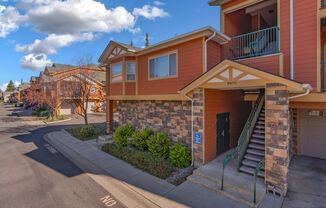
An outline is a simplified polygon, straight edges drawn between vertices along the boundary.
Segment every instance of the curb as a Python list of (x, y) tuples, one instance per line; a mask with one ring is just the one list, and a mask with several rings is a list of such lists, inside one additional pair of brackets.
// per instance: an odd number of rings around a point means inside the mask
[(62, 120), (50, 122), (44, 121), (42, 122), (48, 125), (51, 124), (60, 123), (72, 120), (72, 118), (70, 118), (68, 119)]
[[(165, 202), (165, 201), (158, 198), (162, 197), (164, 198), (167, 194), (175, 188), (175, 185), (172, 189), (160, 194), (156, 193), (154, 190), (147, 189), (143, 190), (143, 187), (138, 187), (138, 186), (123, 179), (115, 176), (101, 167), (90, 159), (85, 157), (81, 153), (70, 147), (63, 141), (58, 141), (61, 139), (54, 139), (56, 138), (50, 135), (56, 132), (52, 132), (47, 134), (43, 136), (44, 140), (50, 144), (61, 153), (68, 159), (92, 178), (100, 185), (109, 192), (112, 192), (112, 188), (107, 184), (119, 184), (118, 186), (122, 188), (132, 196), (133, 196), (137, 199), (127, 207), (135, 207), (134, 202), (138, 204), (136, 207), (144, 207), (144, 203), (146, 203), (146, 207), (176, 207), (174, 203), (169, 200)], [(72, 142), (76, 145), (81, 145), (86, 144), (73, 137), (67, 132), (65, 130), (57, 131), (57, 133), (60, 132), (69, 136), (72, 141), (66, 142), (68, 143)], [(130, 175), (129, 177), (137, 181), (137, 177), (143, 177), (142, 173), (143, 174), (148, 174), (140, 170), (139, 169), (139, 173), (135, 175)], [(121, 163), (125, 163), (134, 168), (134, 167), (127, 163), (117, 158)], [(156, 181), (152, 181), (159, 186), (161, 184)], [(99, 179), (100, 176), (103, 179)]]

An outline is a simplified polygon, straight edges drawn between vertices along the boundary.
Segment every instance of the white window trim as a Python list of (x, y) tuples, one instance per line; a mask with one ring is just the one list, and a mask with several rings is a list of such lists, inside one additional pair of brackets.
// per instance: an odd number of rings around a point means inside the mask
[[(155, 80), (166, 79), (177, 78), (178, 76), (178, 52), (179, 51), (176, 50), (172, 51), (164, 53), (149, 57), (148, 60), (148, 80)], [(172, 54), (176, 54), (176, 74), (174, 75), (165, 76), (161, 77), (150, 77), (150, 61), (156, 58), (158, 58), (164, 56), (168, 56)], [(169, 57), (168, 57), (169, 59), (171, 58)], [(169, 62), (170, 64), (170, 59)]]
[[(135, 82), (136, 80), (137, 69), (137, 65), (136, 61), (126, 61), (126, 76), (125, 81), (128, 82)], [(135, 75), (134, 73), (135, 79), (133, 80), (128, 80), (127, 77), (128, 73), (127, 68), (128, 63), (134, 63), (135, 65)]]

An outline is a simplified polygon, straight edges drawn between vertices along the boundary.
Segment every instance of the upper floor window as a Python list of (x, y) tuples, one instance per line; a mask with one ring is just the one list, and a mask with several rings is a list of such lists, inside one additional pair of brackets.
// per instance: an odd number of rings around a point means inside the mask
[(92, 86), (90, 89), (90, 93), (95, 93), (96, 91), (96, 87)]
[(111, 82), (121, 82), (122, 80), (122, 65), (120, 62), (119, 64), (115, 64), (111, 65)]
[(126, 80), (129, 81), (133, 81), (135, 80), (136, 68), (136, 63), (134, 62), (127, 62), (126, 65)]
[(177, 62), (176, 58), (177, 54), (175, 53), (170, 53), (172, 54), (164, 55), (150, 59), (149, 62), (149, 75), (151, 79), (169, 77), (173, 77), (177, 75)]

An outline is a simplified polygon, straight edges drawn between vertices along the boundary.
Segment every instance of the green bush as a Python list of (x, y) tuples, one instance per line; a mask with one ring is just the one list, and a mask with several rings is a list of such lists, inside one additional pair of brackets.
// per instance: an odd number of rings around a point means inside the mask
[(151, 130), (147, 129), (142, 129), (138, 131), (135, 131), (132, 136), (133, 139), (132, 139), (131, 143), (138, 149), (144, 151), (148, 149), (147, 145), (146, 143), (149, 138), (152, 134)]
[(181, 144), (176, 144), (170, 147), (169, 158), (170, 162), (176, 167), (180, 168), (184, 168), (189, 166), (191, 162), (191, 154), (188, 148), (185, 146)]
[(102, 150), (116, 157), (121, 159), (142, 170), (160, 178), (165, 179), (171, 175), (173, 170), (173, 167), (168, 161), (161, 157), (159, 157), (150, 153), (132, 149), (114, 144), (106, 144), (102, 146)]
[(155, 135), (151, 135), (147, 141), (148, 150), (153, 154), (166, 158), (168, 156), (169, 152), (170, 141), (169, 140), (166, 134), (162, 133), (156, 133)]
[(131, 137), (134, 132), (134, 128), (129, 125), (125, 125), (116, 129), (113, 135), (113, 139), (116, 144), (122, 146), (127, 146), (128, 144), (128, 138)]
[(95, 135), (95, 131), (93, 126), (89, 125), (85, 126), (84, 126), (80, 128), (80, 137), (85, 138), (91, 137), (91, 136)]

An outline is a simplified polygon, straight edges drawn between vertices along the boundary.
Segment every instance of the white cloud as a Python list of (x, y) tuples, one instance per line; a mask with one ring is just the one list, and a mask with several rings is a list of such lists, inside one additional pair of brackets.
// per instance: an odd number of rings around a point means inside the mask
[(0, 5), (0, 36), (1, 38), (5, 38), (6, 36), (12, 32), (17, 30), (22, 23), (26, 20), (26, 17), (19, 14), (19, 13), (15, 7), (10, 7), (12, 6), (7, 7)]
[(33, 43), (25, 45), (16, 44), (16, 51), (23, 52), (39, 54), (41, 53), (46, 54), (52, 54), (56, 53), (58, 49), (64, 47), (68, 46), (74, 42), (80, 41), (79, 42), (92, 40), (95, 38), (94, 34), (90, 33), (82, 33), (84, 34), (76, 35), (72, 35), (68, 34), (64, 35), (58, 35), (52, 34), (50, 35), (46, 38), (42, 40), (36, 39)]
[(157, 18), (161, 18), (169, 16), (169, 14), (165, 11), (162, 9), (155, 6), (147, 5), (145, 5), (141, 8), (136, 8), (133, 10), (133, 14), (137, 17), (141, 16), (147, 19), (153, 20)]
[(52, 61), (46, 58), (48, 57), (44, 54), (39, 54), (33, 55), (35, 54), (28, 54), (21, 59), (21, 63), (20, 63), (22, 68), (25, 68), (35, 70), (40, 70), (44, 69), (45, 66), (48, 66), (52, 64)]
[(161, 6), (165, 5), (165, 3), (161, 1), (154, 1), (153, 4), (157, 6)]

